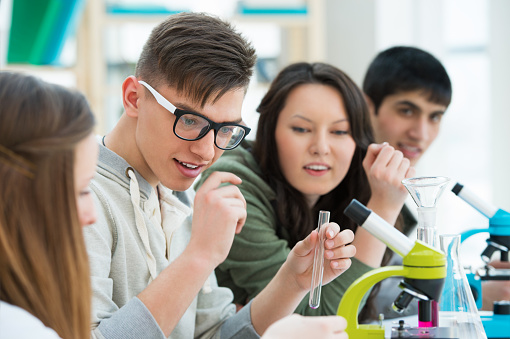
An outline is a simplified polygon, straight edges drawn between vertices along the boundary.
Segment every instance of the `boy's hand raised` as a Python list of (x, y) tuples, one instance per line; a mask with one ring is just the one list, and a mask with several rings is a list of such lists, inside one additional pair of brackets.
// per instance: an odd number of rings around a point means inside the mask
[(371, 199), (374, 204), (377, 199), (377, 204), (386, 204), (403, 205), (408, 193), (401, 181), (406, 178), (414, 177), (415, 173), (415, 169), (410, 165), (410, 161), (404, 157), (401, 151), (396, 150), (391, 146), (386, 143), (381, 144), (371, 144), (368, 148), (367, 153), (363, 161), (363, 165), (371, 188)]
[[(214, 172), (205, 181), (196, 194), (194, 202), (194, 214), (192, 224), (192, 232), (189, 246), (198, 251), (197, 255), (201, 255), (205, 259), (210, 261), (214, 268), (226, 259), (231, 247), (233, 241), (234, 235), (240, 232), (246, 220), (246, 202), (239, 189), (235, 185), (241, 184), (241, 179), (233, 174), (225, 172)], [(225, 183), (229, 183), (232, 185), (221, 185)]]
[[(397, 219), (403, 206), (408, 193), (405, 187), (401, 182), (403, 179), (415, 176), (415, 169), (410, 164), (409, 159), (405, 158), (401, 152), (385, 142), (381, 144), (371, 144), (368, 148), (363, 164), (371, 189), (371, 196), (366, 206), (376, 213), (390, 224), (395, 225)], [(386, 247), (387, 246), (364, 229), (359, 227), (356, 231), (356, 238), (353, 243), (357, 248), (356, 258), (367, 265), (374, 267), (380, 267)]]

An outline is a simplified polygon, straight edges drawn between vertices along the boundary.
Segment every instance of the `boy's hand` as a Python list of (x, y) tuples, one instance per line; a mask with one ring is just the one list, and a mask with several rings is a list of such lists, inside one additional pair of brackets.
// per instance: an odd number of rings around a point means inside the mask
[[(192, 224), (192, 231), (190, 245), (195, 250), (199, 252), (196, 254), (209, 261), (215, 267), (225, 260), (230, 250), (233, 241), (234, 235), (240, 232), (245, 222), (247, 214), (246, 209), (246, 202), (240, 191), (236, 185), (241, 184), (241, 179), (232, 173), (222, 172), (213, 172), (205, 181), (196, 194), (194, 202), (194, 214)], [(221, 185), (224, 183), (229, 183), (233, 185)]]
[(410, 165), (410, 161), (404, 157), (402, 152), (395, 149), (386, 143), (381, 144), (372, 144), (367, 148), (367, 153), (363, 161), (363, 165), (371, 188), (372, 204), (379, 205), (384, 204), (403, 205), (408, 193), (405, 187), (401, 182), (403, 179), (415, 176), (415, 169)]
[[(350, 230), (340, 231), (338, 224), (331, 222), (323, 226), (324, 234), (326, 237), (324, 244), (325, 248), (324, 253), (324, 262), (323, 285), (332, 281), (350, 267), (351, 263), (351, 258), (356, 254), (356, 248), (350, 244), (354, 238), (354, 233)], [(297, 243), (290, 253), (285, 264), (294, 276), (299, 287), (304, 290), (309, 290), (311, 286), (315, 245), (318, 240), (318, 234), (315, 229), (307, 238)]]

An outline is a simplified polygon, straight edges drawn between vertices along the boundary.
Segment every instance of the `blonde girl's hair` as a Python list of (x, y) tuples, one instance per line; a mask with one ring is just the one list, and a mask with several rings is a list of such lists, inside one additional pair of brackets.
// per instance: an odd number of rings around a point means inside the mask
[(75, 146), (93, 131), (94, 118), (85, 98), (80, 94), (56, 85), (49, 84), (30, 76), (7, 72), (0, 72), (0, 263), (0, 299), (24, 309), (39, 319), (48, 327), (52, 328), (63, 338), (90, 338), (91, 293), (88, 260), (76, 205), (74, 181)]

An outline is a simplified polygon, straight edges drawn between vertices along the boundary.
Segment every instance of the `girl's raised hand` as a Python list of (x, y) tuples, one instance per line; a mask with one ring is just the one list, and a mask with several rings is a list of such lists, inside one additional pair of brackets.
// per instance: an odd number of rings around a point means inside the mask
[[(341, 231), (338, 224), (332, 222), (324, 225), (323, 229), (325, 237), (324, 248), (324, 264), (323, 285), (329, 283), (349, 268), (351, 264), (351, 258), (356, 254), (356, 248), (350, 244), (354, 238), (354, 233), (350, 230)], [(294, 277), (296, 282), (302, 290), (310, 290), (313, 269), (314, 249), (318, 239), (318, 232), (315, 230), (303, 240), (297, 243), (289, 254), (285, 266)]]

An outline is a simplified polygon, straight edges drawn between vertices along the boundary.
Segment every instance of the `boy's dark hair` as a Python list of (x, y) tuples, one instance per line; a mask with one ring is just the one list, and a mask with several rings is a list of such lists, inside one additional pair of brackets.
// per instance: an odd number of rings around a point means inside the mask
[(439, 60), (429, 53), (415, 47), (397, 46), (388, 49), (379, 53), (371, 63), (365, 76), (363, 84), (363, 91), (372, 101), (375, 107), (375, 114), (376, 114), (385, 97), (398, 93), (403, 92), (420, 90), (425, 92), (429, 97), (429, 101), (447, 106), (451, 103), (452, 89), (450, 79), (445, 69)]
[(228, 91), (234, 89), (246, 89), (249, 83), (256, 57), (254, 48), (230, 24), (210, 15), (202, 13), (182, 13), (171, 16), (154, 28), (150, 36), (144, 46), (136, 67), (135, 74), (137, 78), (145, 80), (153, 86), (168, 85), (174, 88), (180, 93), (185, 93), (190, 100), (203, 106), (210, 100), (215, 101)]

